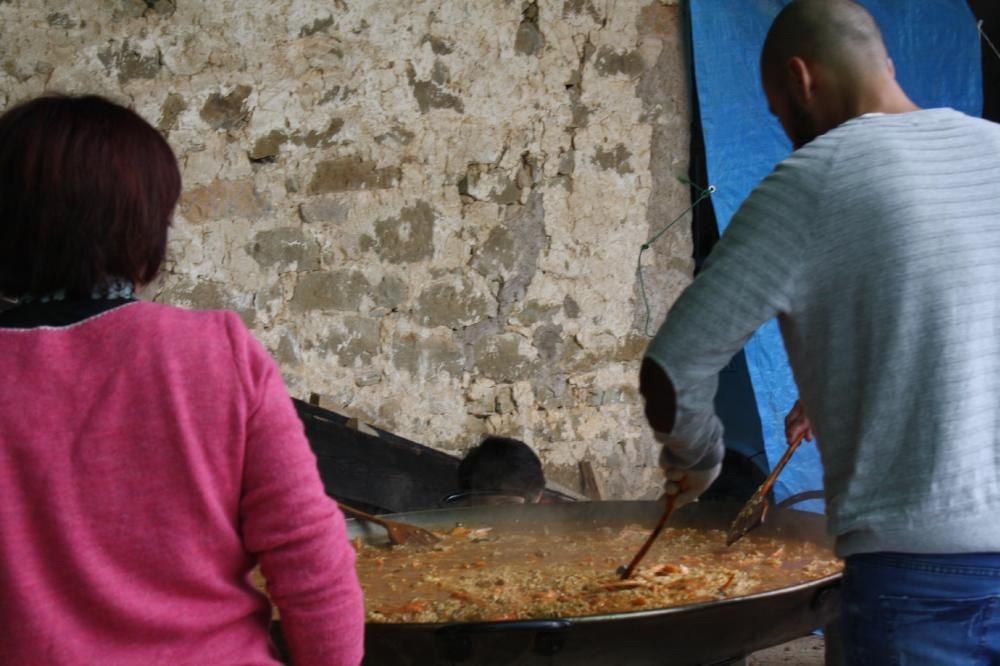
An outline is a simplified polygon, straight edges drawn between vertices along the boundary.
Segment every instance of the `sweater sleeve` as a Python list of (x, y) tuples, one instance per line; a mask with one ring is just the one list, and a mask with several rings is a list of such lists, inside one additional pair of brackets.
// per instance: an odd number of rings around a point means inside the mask
[(244, 373), (250, 405), (246, 434), (242, 497), (240, 504), (242, 534), (245, 548), (258, 557), (271, 597), (280, 612), (283, 629), (295, 666), (358, 666), (363, 654), (364, 609), (361, 589), (355, 570), (355, 553), (346, 536), (345, 520), (333, 500), (325, 495), (317, 465), (277, 367), (267, 352), (237, 319), (229, 323), (234, 344), (243, 348)]
[[(720, 463), (724, 454), (722, 424), (713, 411), (719, 372), (763, 323), (790, 310), (805, 253), (807, 240), (802, 219), (809, 215), (810, 190), (803, 181), (801, 160), (789, 159), (778, 166), (748, 197), (713, 250), (704, 269), (678, 299), (647, 349), (645, 363), (653, 362), (666, 376), (664, 383), (673, 390), (644, 391), (648, 414), (661, 410), (676, 410), (653, 422), (674, 423), (670, 433), (657, 432), (657, 439), (664, 444), (664, 462), (687, 469), (708, 469)], [(672, 401), (663, 400), (664, 394), (673, 397)]]

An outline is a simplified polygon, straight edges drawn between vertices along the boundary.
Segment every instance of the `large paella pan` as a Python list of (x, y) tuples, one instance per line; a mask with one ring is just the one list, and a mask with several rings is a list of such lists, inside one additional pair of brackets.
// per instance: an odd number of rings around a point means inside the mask
[(543, 505), (483, 506), (402, 514), (394, 517), (437, 531), (444, 538), (437, 546), (388, 548), (380, 528), (352, 523), (349, 531), (359, 547), (359, 573), (367, 594), (366, 663), (374, 666), (452, 664), (512, 664), (621, 665), (716, 664), (800, 636), (833, 620), (839, 609), (839, 565), (830, 551), (821, 516), (790, 510), (775, 510), (764, 527), (732, 549), (725, 549), (723, 531), (739, 507), (733, 504), (701, 502), (679, 510), (634, 582), (617, 584), (613, 570), (627, 558), (663, 509), (657, 502), (588, 502)]

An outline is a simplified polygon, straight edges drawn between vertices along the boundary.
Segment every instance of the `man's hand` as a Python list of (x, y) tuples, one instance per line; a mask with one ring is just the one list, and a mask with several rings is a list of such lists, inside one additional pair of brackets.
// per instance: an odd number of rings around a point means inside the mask
[[(654, 437), (662, 446), (659, 462), (666, 478), (664, 488), (666, 495), (676, 495), (675, 506), (679, 507), (694, 501), (711, 486), (720, 473), (722, 465), (721, 461), (712, 468), (701, 470), (693, 470), (678, 466), (670, 453), (672, 449), (676, 448), (678, 441), (670, 435), (654, 431)], [(680, 483), (682, 479), (686, 480), (683, 490)]]
[(804, 439), (811, 440), (814, 438), (810, 421), (800, 400), (797, 400), (790, 411), (785, 418), (785, 432), (787, 441), (790, 445), (798, 436), (804, 432)]
[(664, 488), (666, 495), (676, 495), (675, 507), (679, 507), (697, 500), (697, 498), (709, 488), (719, 475), (721, 471), (721, 464), (707, 470), (684, 470), (677, 468), (664, 468), (666, 479)]

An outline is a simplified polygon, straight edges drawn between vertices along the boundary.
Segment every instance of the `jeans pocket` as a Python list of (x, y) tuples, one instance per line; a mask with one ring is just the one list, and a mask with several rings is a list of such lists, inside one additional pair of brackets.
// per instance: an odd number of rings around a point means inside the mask
[(990, 666), (991, 660), (986, 644), (986, 633), (999, 598), (994, 596), (971, 598), (929, 598), (883, 595), (879, 597), (891, 664), (902, 666)]

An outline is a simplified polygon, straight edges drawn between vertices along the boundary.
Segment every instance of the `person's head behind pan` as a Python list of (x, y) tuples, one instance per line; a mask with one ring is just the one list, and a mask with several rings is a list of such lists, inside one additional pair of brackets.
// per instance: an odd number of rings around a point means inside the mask
[(164, 138), (135, 112), (100, 97), (55, 95), (37, 98), (12, 108), (0, 117), (0, 293), (12, 297), (46, 294), (63, 288), (68, 296), (84, 297), (118, 279), (145, 285), (157, 275), (165, 256), (169, 224), (181, 190), (181, 178), (175, 156)]
[(458, 471), (458, 482), (460, 490), (519, 496), (530, 502), (537, 501), (546, 484), (541, 463), (538, 457), (529, 446), (519, 440), (501, 437), (488, 437), (470, 451), (460, 463)]

